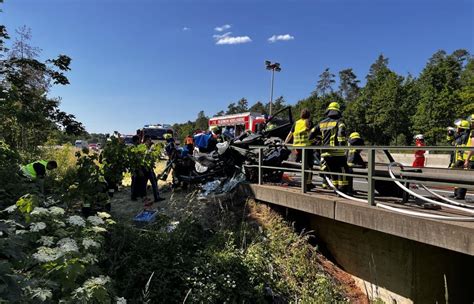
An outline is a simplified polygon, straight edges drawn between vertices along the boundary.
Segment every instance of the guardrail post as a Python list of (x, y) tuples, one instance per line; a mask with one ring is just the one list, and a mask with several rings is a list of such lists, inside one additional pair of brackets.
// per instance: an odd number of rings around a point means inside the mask
[(302, 193), (305, 193), (306, 191), (306, 178), (305, 173), (306, 155), (306, 149), (302, 149), (301, 152), (302, 152), (301, 163), (301, 187)]
[(262, 163), (262, 148), (259, 148), (258, 151), (258, 183), (260, 186), (262, 183), (262, 167), (261, 169)]
[(368, 152), (368, 201), (369, 205), (374, 206), (375, 206), (374, 195), (375, 197), (375, 190), (373, 177), (375, 169), (375, 149), (369, 149)]

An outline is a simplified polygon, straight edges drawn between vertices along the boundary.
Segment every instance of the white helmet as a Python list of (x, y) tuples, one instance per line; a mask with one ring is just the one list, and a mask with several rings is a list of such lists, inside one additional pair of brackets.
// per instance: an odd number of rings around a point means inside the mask
[(418, 134), (414, 136), (413, 139), (418, 140), (424, 140), (424, 138), (423, 134)]

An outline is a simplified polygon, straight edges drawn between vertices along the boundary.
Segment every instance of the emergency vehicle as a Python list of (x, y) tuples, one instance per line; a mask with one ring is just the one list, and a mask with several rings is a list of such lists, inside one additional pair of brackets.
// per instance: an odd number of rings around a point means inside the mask
[(259, 129), (259, 125), (263, 125), (265, 122), (265, 116), (259, 113), (247, 112), (243, 113), (227, 115), (214, 117), (209, 119), (209, 128), (211, 129), (214, 127), (221, 127), (222, 129), (226, 129), (235, 136), (239, 136), (243, 132), (249, 130), (255, 132)]

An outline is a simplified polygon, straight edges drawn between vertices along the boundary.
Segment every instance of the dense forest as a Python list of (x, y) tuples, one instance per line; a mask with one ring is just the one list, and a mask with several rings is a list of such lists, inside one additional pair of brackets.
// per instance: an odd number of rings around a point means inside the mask
[[(309, 109), (315, 122), (321, 120), (327, 106), (332, 101), (340, 102), (349, 131), (357, 131), (370, 143), (377, 145), (403, 145), (411, 143), (413, 135), (420, 133), (424, 134), (429, 144), (444, 144), (446, 126), (451, 126), (456, 118), (465, 117), (474, 112), (474, 58), (463, 48), (450, 53), (440, 49), (429, 58), (424, 68), (418, 76), (411, 75), (403, 76), (390, 69), (388, 58), (381, 54), (370, 67), (369, 72), (365, 77), (366, 81), (364, 86), (350, 67), (338, 72), (339, 84), (336, 88), (336, 76), (328, 67), (320, 74), (313, 91), (308, 97), (293, 104), (293, 115), (297, 116), (304, 107)], [(246, 97), (229, 104), (227, 110), (218, 112), (216, 116), (252, 111), (262, 113), (268, 113), (269, 105), (259, 101), (250, 106)], [(180, 135), (185, 136), (194, 130), (207, 128), (208, 116), (200, 110), (196, 120), (173, 125)], [(281, 96), (273, 102), (273, 112), (291, 104)]]

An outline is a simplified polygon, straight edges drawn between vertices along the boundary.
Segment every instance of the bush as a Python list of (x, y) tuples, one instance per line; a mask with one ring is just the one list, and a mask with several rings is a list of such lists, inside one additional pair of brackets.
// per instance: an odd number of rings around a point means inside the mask
[(42, 201), (38, 196), (28, 195), (21, 198), (16, 204), (11, 206), (1, 213), (9, 219), (0, 221), (0, 269), (0, 302), (7, 301), (11, 303), (110, 303), (114, 296), (111, 286), (110, 278), (103, 275), (99, 265), (102, 255), (102, 246), (107, 229), (115, 223), (107, 213), (99, 213), (86, 219), (76, 215), (68, 215), (63, 208), (56, 206), (57, 202), (52, 200)]
[[(109, 254), (108, 272), (115, 281), (115, 289), (125, 291), (124, 296), (133, 303), (145, 301), (141, 292), (153, 273), (146, 299), (153, 303), (182, 303), (185, 297), (188, 303), (257, 303), (290, 302), (314, 303), (345, 302), (343, 296), (335, 284), (324, 272), (318, 263), (317, 252), (308, 242), (309, 236), (296, 234), (279, 216), (269, 210), (250, 202), (245, 212), (252, 214), (250, 218), (242, 218), (242, 206), (226, 206), (224, 211), (214, 213), (215, 204), (206, 209), (206, 213), (217, 214), (215, 218), (204, 227), (192, 216), (184, 220), (173, 230), (168, 229), (169, 219), (162, 217), (153, 226), (142, 229), (118, 224), (113, 230), (106, 250)], [(256, 216), (260, 226), (256, 225)]]
[(34, 191), (35, 189), (21, 178), (18, 173), (20, 168), (21, 162), (20, 155), (6, 144), (2, 141), (0, 141), (0, 210), (2, 210), (9, 205), (13, 204), (21, 196), (28, 192)]

